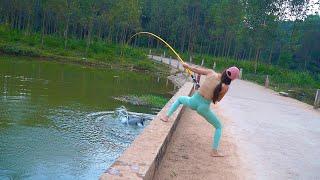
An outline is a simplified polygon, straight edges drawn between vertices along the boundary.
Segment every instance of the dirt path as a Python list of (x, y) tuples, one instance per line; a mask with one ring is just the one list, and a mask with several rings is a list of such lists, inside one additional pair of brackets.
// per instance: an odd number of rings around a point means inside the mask
[[(223, 135), (220, 148), (225, 154), (225, 158), (214, 158), (209, 155), (211, 150), (212, 136), (214, 132), (214, 128), (202, 117), (195, 112), (187, 108), (185, 110), (181, 118), (178, 126), (167, 149), (166, 153), (158, 171), (155, 176), (155, 180), (164, 180), (179, 179), (183, 180), (194, 179), (208, 180), (217, 179), (246, 179), (247, 175), (247, 169), (243, 167), (239, 157), (236, 144), (231, 136), (230, 129), (231, 125), (229, 120), (222, 116), (222, 113), (218, 106), (214, 107), (212, 107), (223, 123), (224, 125)], [(179, 61), (172, 59), (170, 64), (170, 59), (157, 56), (152, 56), (153, 59), (170, 65), (174, 68), (178, 67), (180, 71), (183, 71), (183, 67), (178, 65)], [(181, 80), (178, 78), (173, 76), (174, 79)]]
[[(280, 96), (275, 92), (250, 82), (238, 80), (232, 83), (230, 90), (225, 97), (214, 110), (224, 124), (224, 130), (221, 145), (221, 149), (227, 156), (223, 158), (212, 158), (209, 156), (213, 127), (195, 112), (187, 108), (182, 116), (174, 135), (155, 178), (159, 180), (168, 179), (256, 179), (320, 179), (320, 110), (314, 110), (311, 106), (293, 99)], [(162, 62), (167, 63), (168, 59), (163, 59)], [(172, 61), (174, 68), (177, 62)]]
[[(223, 158), (212, 158), (208, 156), (210, 148), (213, 128), (206, 121), (195, 112), (189, 109), (184, 112), (179, 123), (175, 134), (157, 174), (156, 179), (261, 179), (320, 179), (320, 110), (314, 110), (311, 106), (293, 99), (280, 96), (275, 92), (253, 83), (237, 80), (231, 84), (230, 90), (221, 102), (217, 106), (213, 108), (223, 123), (224, 127), (221, 148), (227, 156)], [(173, 67), (178, 63), (177, 61), (172, 61)], [(168, 59), (163, 59), (162, 62), (168, 63)]]
[(250, 169), (250, 179), (320, 179), (320, 110), (314, 110), (311, 106), (293, 99), (279, 96), (276, 92), (270, 90), (252, 83), (238, 80), (233, 83), (227, 95), (219, 105), (219, 108), (223, 109), (223, 115), (232, 120), (230, 124), (231, 135), (239, 148), (238, 150), (244, 166)]
[(219, 113), (217, 114), (222, 120), (224, 124), (224, 131), (221, 144), (221, 150), (225, 153), (226, 157), (222, 158), (214, 158), (209, 155), (210, 153), (212, 140), (213, 130), (212, 126), (204, 119), (194, 111), (186, 108), (181, 118), (175, 133), (174, 134), (171, 142), (167, 149), (165, 156), (155, 177), (156, 180), (164, 180), (179, 179), (183, 180), (194, 179), (208, 180), (217, 179), (226, 179), (230, 180), (235, 179), (246, 179), (246, 170), (242, 167), (234, 140), (230, 135), (229, 120), (221, 117)]

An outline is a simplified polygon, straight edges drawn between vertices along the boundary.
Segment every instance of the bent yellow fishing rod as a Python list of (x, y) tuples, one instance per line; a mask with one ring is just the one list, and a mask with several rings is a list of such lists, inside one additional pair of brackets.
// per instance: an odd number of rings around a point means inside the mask
[[(130, 38), (128, 42), (130, 42), (132, 38), (136, 37), (134, 36), (143, 35), (148, 35), (156, 39), (161, 41), (164, 44), (174, 53), (179, 61), (183, 64), (184, 62), (180, 56), (169, 44), (170, 43), (168, 43), (160, 37), (152, 33), (148, 32), (139, 32), (137, 33), (130, 37)], [(196, 86), (199, 86), (199, 84), (193, 75), (190, 69), (188, 68), (186, 68), (187, 73), (190, 75), (194, 82), (195, 84), (196, 82)]]

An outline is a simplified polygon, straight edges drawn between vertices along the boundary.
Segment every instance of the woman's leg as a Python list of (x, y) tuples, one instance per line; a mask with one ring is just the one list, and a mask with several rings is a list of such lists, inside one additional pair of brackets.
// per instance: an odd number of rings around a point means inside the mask
[(201, 115), (211, 124), (216, 128), (215, 133), (213, 137), (213, 142), (212, 146), (214, 150), (217, 150), (219, 147), (222, 131), (222, 125), (220, 121), (218, 119), (208, 106), (208, 107), (200, 106), (197, 110), (197, 112)]
[(191, 98), (187, 96), (180, 96), (171, 106), (168, 112), (167, 111), (167, 116), (170, 117), (176, 110), (179, 106), (181, 104), (182, 104), (186, 106), (190, 107), (190, 100)]
[(169, 110), (166, 115), (166, 116), (161, 117), (161, 120), (165, 122), (167, 122), (168, 121), (170, 116), (174, 113), (179, 106), (181, 104), (182, 104), (189, 107), (193, 109), (196, 109), (197, 105), (196, 100), (195, 102), (195, 98), (194, 96), (190, 97), (186, 96), (180, 96), (171, 106)]

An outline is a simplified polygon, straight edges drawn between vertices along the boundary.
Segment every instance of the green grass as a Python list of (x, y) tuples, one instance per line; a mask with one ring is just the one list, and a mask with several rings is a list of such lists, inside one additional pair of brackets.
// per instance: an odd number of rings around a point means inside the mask
[(37, 33), (27, 35), (25, 32), (11, 29), (4, 25), (0, 25), (0, 53), (18, 56), (43, 57), (55, 59), (62, 59), (65, 61), (80, 62), (85, 59), (86, 62), (97, 63), (102, 63), (125, 68), (132, 67), (141, 71), (163, 71), (163, 67), (159, 67), (159, 65), (147, 59), (146, 53), (141, 49), (125, 45), (107, 43), (103, 41), (93, 41), (90, 46), (86, 55), (86, 41), (70, 38), (68, 41), (66, 50), (64, 47), (64, 39), (54, 35), (48, 35), (44, 37), (44, 43), (41, 47), (41, 35)]
[(168, 102), (168, 99), (160, 96), (150, 95), (143, 95), (139, 97), (141, 100), (152, 106), (161, 108), (162, 107)]
[[(45, 36), (44, 41), (44, 47), (41, 46), (41, 37), (38, 33), (26, 35), (25, 32), (13, 30), (4, 25), (0, 25), (0, 53), (9, 54), (19, 56), (44, 57), (79, 63), (87, 62), (112, 65), (124, 68), (133, 68), (140, 71), (149, 71), (165, 73), (163, 66), (148, 60), (146, 56), (149, 52), (149, 48), (135, 48), (130, 46), (107, 43), (103, 41), (96, 41), (92, 42), (87, 54), (85, 54), (86, 46), (86, 41), (70, 38), (68, 41), (67, 49), (64, 49), (64, 39), (55, 35)], [(226, 68), (234, 65), (243, 69), (243, 79), (255, 82), (259, 84), (263, 85), (267, 74), (269, 75), (270, 83), (270, 87), (277, 91), (286, 91), (290, 89), (295, 91), (292, 97), (313, 105), (316, 89), (320, 89), (320, 75), (312, 75), (307, 72), (301, 72), (266, 64), (259, 62), (256, 74), (254, 71), (254, 61), (240, 61), (235, 59), (214, 57), (207, 55), (203, 55), (195, 54), (193, 58), (193, 63), (200, 64), (202, 59), (205, 59), (205, 66), (211, 68), (216, 61), (216, 71), (221, 71)], [(164, 47), (160, 49), (152, 49), (152, 53), (160, 55), (165, 50), (167, 55), (175, 58), (174, 54), (170, 52)], [(184, 60), (189, 61), (189, 55), (185, 53), (181, 54)], [(149, 97), (150, 102), (153, 99)]]
[(142, 95), (131, 94), (123, 96), (114, 98), (120, 101), (135, 105), (144, 106), (150, 106), (160, 108), (164, 106), (168, 101), (168, 99), (164, 97), (160, 96), (153, 95), (149, 94), (143, 95)]

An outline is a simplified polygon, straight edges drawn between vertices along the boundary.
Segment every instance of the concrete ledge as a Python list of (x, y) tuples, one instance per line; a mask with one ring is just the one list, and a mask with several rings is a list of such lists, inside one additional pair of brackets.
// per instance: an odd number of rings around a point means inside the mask
[(131, 145), (116, 161), (111, 167), (104, 172), (100, 179), (104, 180), (119, 179), (152, 179), (156, 170), (158, 168), (165, 151), (180, 118), (183, 109), (181, 105), (170, 118), (169, 122), (165, 123), (160, 120), (160, 117), (166, 113), (168, 109), (171, 105), (178, 97), (183, 95), (187, 96), (191, 94), (193, 88), (193, 84), (189, 82), (186, 82), (158, 114), (155, 118), (134, 141)]

